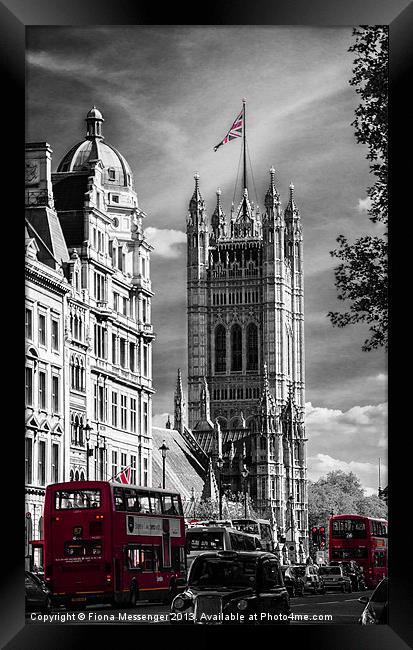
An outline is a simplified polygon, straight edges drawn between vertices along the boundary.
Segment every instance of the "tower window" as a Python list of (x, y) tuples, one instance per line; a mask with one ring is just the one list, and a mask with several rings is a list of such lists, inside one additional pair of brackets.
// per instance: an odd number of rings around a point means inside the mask
[(114, 169), (109, 169), (108, 172), (108, 176), (109, 180), (115, 180), (116, 174)]
[(226, 331), (224, 325), (220, 325), (216, 328), (215, 335), (215, 372), (225, 372), (226, 368)]
[(231, 332), (231, 348), (232, 352), (231, 361), (231, 371), (242, 371), (242, 331), (240, 325), (233, 325)]
[(258, 370), (258, 332), (257, 327), (254, 323), (250, 323), (247, 328), (247, 370)]

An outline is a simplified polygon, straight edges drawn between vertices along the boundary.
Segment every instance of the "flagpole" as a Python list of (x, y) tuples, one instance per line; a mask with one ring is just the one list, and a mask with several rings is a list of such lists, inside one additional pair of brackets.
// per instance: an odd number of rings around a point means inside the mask
[(247, 189), (247, 181), (246, 158), (246, 100), (244, 97), (243, 102), (243, 181), (244, 189)]

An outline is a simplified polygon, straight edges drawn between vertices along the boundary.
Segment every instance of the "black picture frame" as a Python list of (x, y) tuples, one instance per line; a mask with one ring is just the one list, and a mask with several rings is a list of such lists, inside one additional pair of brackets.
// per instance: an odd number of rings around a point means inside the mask
[[(289, 644), (302, 642), (307, 647), (346, 649), (352, 648), (401, 649), (412, 643), (410, 578), (406, 566), (411, 553), (409, 533), (405, 525), (410, 518), (403, 506), (409, 504), (410, 421), (397, 368), (399, 331), (408, 339), (405, 321), (399, 330), (396, 325), (398, 312), (394, 289), (408, 282), (408, 274), (403, 267), (410, 255), (404, 231), (410, 210), (408, 168), (411, 160), (406, 159), (405, 139), (409, 132), (409, 105), (405, 97), (409, 85), (408, 72), (412, 51), (411, 38), (413, 18), (412, 4), (406, 0), (355, 0), (346, 3), (341, 0), (282, 0), (233, 3), (229, 0), (197, 7), (197, 14), (183, 4), (173, 3), (166, 7), (130, 0), (88, 0), (3, 0), (0, 4), (0, 63), (2, 67), (4, 126), (3, 143), (10, 136), (10, 145), (3, 144), (3, 178), (7, 185), (3, 221), (12, 219), (12, 229), (3, 226), (8, 243), (17, 241), (15, 225), (24, 223), (23, 188), (25, 39), (25, 28), (32, 25), (196, 25), (337, 25), (383, 24), (390, 26), (390, 165), (391, 281), (391, 352), (389, 358), (389, 392), (390, 404), (389, 427), (390, 597), (388, 626), (292, 626), (286, 629)], [(65, 625), (24, 625), (23, 508), (23, 473), (22, 466), (23, 438), (20, 434), (17, 381), (9, 381), (10, 366), (3, 365), (7, 386), (4, 393), (3, 445), (7, 445), (7, 453), (3, 457), (3, 537), (7, 543), (2, 560), (0, 644), (10, 650), (85, 647), (87, 643), (96, 643), (96, 632), (104, 632), (106, 645), (125, 643), (125, 633), (135, 643), (139, 643), (144, 631), (149, 631), (151, 643), (170, 645), (177, 631), (168, 626), (107, 626), (69, 627)], [(20, 286), (24, 295), (24, 282), (17, 284), (18, 255), (13, 253), (13, 283), (8, 276), (3, 282), (2, 297), (14, 317), (6, 320), (6, 346), (11, 352), (21, 349), (20, 329), (14, 325), (15, 319), (20, 325)], [(276, 643), (281, 630), (230, 628), (229, 632), (233, 641), (243, 639), (244, 648), (249, 642)], [(206, 647), (221, 634), (219, 626), (194, 630), (188, 628), (179, 632), (185, 643), (192, 641), (199, 647)], [(405, 415), (405, 424), (396, 423), (398, 412)], [(9, 480), (5, 478), (6, 465), (12, 473)], [(15, 366), (18, 355), (14, 354), (10, 362)], [(5, 486), (14, 486), (12, 492)]]

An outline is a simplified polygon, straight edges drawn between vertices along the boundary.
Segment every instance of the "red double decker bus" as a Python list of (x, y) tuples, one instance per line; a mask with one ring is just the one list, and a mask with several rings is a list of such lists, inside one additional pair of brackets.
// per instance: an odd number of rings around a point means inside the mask
[(45, 579), (51, 591), (53, 604), (79, 606), (91, 603), (106, 603), (134, 606), (139, 599), (152, 600), (166, 600), (172, 598), (184, 585), (186, 572), (185, 531), (181, 499), (178, 493), (165, 490), (100, 481), (83, 481), (53, 484), (46, 487), (44, 512), (45, 560)]
[(329, 561), (353, 560), (363, 568), (366, 586), (370, 588), (375, 588), (382, 578), (387, 576), (388, 528), (388, 523), (385, 519), (371, 518), (358, 515), (345, 514), (331, 516), (329, 520)]

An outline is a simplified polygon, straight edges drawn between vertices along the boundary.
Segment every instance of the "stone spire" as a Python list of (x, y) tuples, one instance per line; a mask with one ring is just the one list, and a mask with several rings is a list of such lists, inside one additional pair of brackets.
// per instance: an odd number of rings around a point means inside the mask
[(226, 235), (226, 216), (222, 208), (221, 203), (221, 190), (218, 188), (216, 192), (217, 197), (217, 201), (215, 209), (211, 217), (211, 225), (215, 239)]
[(204, 375), (202, 382), (202, 387), (200, 393), (200, 410), (201, 420), (206, 421), (210, 421), (210, 395), (207, 383), (205, 376)]
[(177, 378), (177, 382), (174, 397), (174, 429), (182, 433), (184, 429), (185, 423), (185, 403), (183, 390), (181, 372), (178, 368)]
[(270, 390), (266, 363), (264, 363), (264, 369), (263, 388), (258, 409), (261, 421), (261, 433), (267, 433), (275, 430), (276, 403), (275, 399)]
[(270, 175), (270, 185), (267, 191), (265, 198), (265, 207), (268, 209), (276, 209), (280, 204), (280, 199), (278, 191), (275, 184), (275, 170), (273, 166), (269, 171)]
[(295, 202), (294, 195), (294, 185), (291, 181), (289, 188), (290, 190), (289, 201), (285, 209), (284, 214), (286, 219), (300, 219), (300, 213)]

